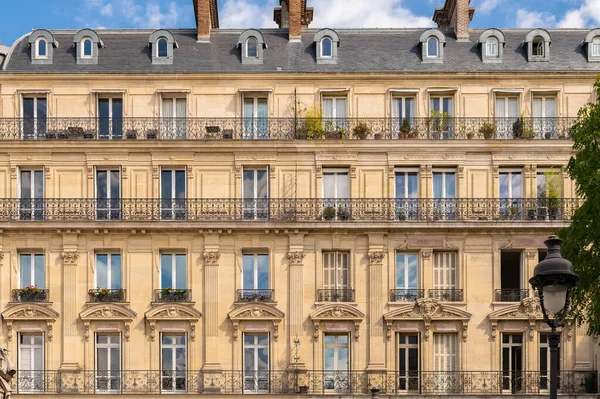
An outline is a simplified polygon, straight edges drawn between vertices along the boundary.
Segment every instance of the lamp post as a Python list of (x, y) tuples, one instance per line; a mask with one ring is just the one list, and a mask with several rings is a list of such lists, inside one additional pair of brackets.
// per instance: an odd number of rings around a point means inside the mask
[(560, 251), (561, 239), (553, 234), (544, 242), (548, 249), (546, 258), (535, 266), (534, 275), (529, 281), (532, 286), (538, 293), (544, 320), (552, 330), (548, 340), (550, 351), (550, 399), (557, 399), (558, 365), (557, 353), (560, 340), (560, 334), (556, 332), (556, 328), (564, 326), (569, 304), (569, 295), (579, 278), (574, 272), (572, 263), (561, 256)]

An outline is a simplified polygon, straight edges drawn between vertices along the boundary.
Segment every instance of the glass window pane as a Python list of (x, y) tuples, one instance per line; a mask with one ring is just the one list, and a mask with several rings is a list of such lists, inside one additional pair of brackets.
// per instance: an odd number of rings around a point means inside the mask
[(396, 198), (405, 198), (406, 192), (405, 193), (406, 185), (406, 180), (405, 173), (401, 172), (396, 174)]
[(173, 360), (172, 358), (173, 354), (173, 350), (170, 348), (162, 348), (162, 365), (161, 369), (164, 370), (168, 371), (173, 370)]
[(258, 366), (257, 370), (261, 371), (268, 370), (269, 368), (269, 352), (268, 347), (266, 348), (258, 348)]
[(243, 269), (242, 273), (243, 277), (243, 289), (254, 289), (254, 254), (243, 254)]
[(111, 257), (111, 284), (110, 289), (122, 289), (122, 273), (121, 254), (113, 254)]
[(396, 287), (399, 289), (404, 289), (406, 282), (406, 255), (398, 253), (396, 257)]
[(405, 108), (403, 117), (407, 118), (411, 118), (415, 116), (414, 113), (414, 99), (412, 98), (406, 98), (405, 101)]
[(173, 284), (173, 279), (172, 272), (173, 274), (172, 263), (172, 256), (169, 254), (161, 254), (161, 288), (175, 288)]
[(499, 176), (499, 197), (502, 198), (509, 198), (509, 174), (507, 173), (500, 173)]
[(108, 288), (108, 255), (104, 254), (96, 254), (96, 288)]
[(34, 105), (35, 99), (33, 98), (23, 98), (23, 111), (22, 113), (24, 118), (33, 118), (34, 116)]
[(323, 174), (323, 198), (335, 198), (335, 175), (331, 174)]
[(254, 369), (255, 360), (254, 355), (254, 348), (244, 348), (244, 370), (249, 371), (253, 371)]
[(99, 117), (102, 118), (109, 118), (110, 116), (109, 109), (110, 111), (109, 104), (109, 99), (99, 99), (98, 102), (98, 107)]
[(33, 173), (34, 179), (33, 183), (34, 187), (34, 198), (38, 198), (39, 199), (43, 198), (43, 188), (44, 186), (43, 171), (34, 171)]
[(418, 194), (418, 177), (416, 172), (410, 172), (412, 173), (408, 173), (408, 198), (417, 198)]
[(323, 98), (322, 103), (323, 109), (322, 111), (323, 117), (328, 118), (332, 118), (334, 117), (333, 106), (333, 98)]
[(176, 370), (183, 371), (187, 370), (187, 364), (186, 349), (184, 348), (176, 348)]
[(251, 169), (249, 170), (244, 170), (243, 173), (243, 184), (244, 198), (247, 199), (254, 199), (255, 197), (254, 187), (255, 179), (254, 181), (255, 170)]
[(118, 170), (113, 170), (111, 171), (110, 172), (110, 190), (111, 198), (116, 199), (116, 198), (120, 198), (120, 174)]
[(173, 186), (172, 177), (172, 171), (168, 170), (163, 170), (161, 173), (161, 198), (166, 199), (171, 199), (172, 197), (172, 190)]
[(166, 334), (163, 334), (162, 337), (162, 344), (173, 344), (175, 343), (174, 338), (174, 336)]
[(254, 58), (258, 57), (258, 43), (256, 38), (254, 37), (250, 37), (247, 41), (247, 57), (254, 57)]
[(322, 41), (322, 56), (325, 57), (331, 57), (332, 55), (332, 42), (330, 38), (324, 38)]
[(348, 344), (348, 335), (339, 335), (338, 338), (338, 343), (341, 344)]
[(41, 56), (46, 56), (47, 54), (47, 42), (44, 40), (39, 40), (38, 43), (38, 55)]
[(335, 110), (336, 114), (335, 117), (338, 118), (346, 118), (347, 116), (347, 102), (346, 98), (337, 98), (335, 102)]
[(104, 170), (98, 170), (96, 174), (96, 184), (97, 198), (101, 199), (105, 199), (109, 197), (107, 197), (108, 189), (107, 191), (108, 179), (108, 172)]
[(456, 183), (455, 178), (455, 174), (453, 173), (446, 173), (446, 198), (455, 198)]
[(111, 363), (110, 365), (111, 371), (119, 371), (121, 367), (120, 366), (120, 349), (117, 347), (113, 347), (115, 348), (111, 348)]
[(324, 344), (331, 344), (335, 343), (335, 335), (325, 334), (324, 339)]
[(438, 49), (438, 43), (437, 39), (433, 38), (429, 38), (427, 42), (427, 55), (430, 57), (437, 57)]
[(108, 349), (106, 348), (97, 348), (97, 370), (107, 370), (109, 369), (108, 358)]
[(186, 258), (187, 258), (185, 254), (176, 254), (176, 283), (174, 288), (183, 289), (187, 288), (187, 262)]
[(104, 334), (98, 334), (97, 333), (96, 338), (97, 343), (101, 344), (105, 344), (108, 343), (108, 336)]
[(255, 339), (255, 335), (249, 334), (244, 334), (244, 345), (254, 345)]
[(27, 199), (31, 198), (32, 178), (32, 172), (30, 171), (21, 171), (21, 182), (20, 180), (21, 188), (21, 198), (23, 199)]
[(413, 289), (418, 289), (418, 275), (417, 258), (416, 254), (411, 254), (407, 255), (408, 283), (408, 287), (406, 288)]
[(337, 193), (336, 198), (345, 198), (343, 199), (349, 198), (348, 174), (346, 173), (338, 173), (337, 176)]
[(513, 173), (512, 175), (512, 179), (511, 183), (512, 187), (512, 198), (521, 198), (522, 196), (522, 189), (521, 174), (519, 173)]
[(268, 198), (268, 174), (266, 170), (258, 170), (257, 173), (257, 198), (260, 199), (264, 199)]
[(175, 172), (176, 186), (175, 185), (176, 193), (176, 198), (179, 199), (184, 199), (185, 197), (185, 186), (186, 182), (185, 171), (181, 170), (179, 170)]
[(167, 57), (168, 53), (168, 43), (166, 39), (162, 38), (158, 40), (158, 57)]
[(433, 197), (436, 198), (443, 198), (443, 174), (438, 172), (438, 173), (433, 172)]
[(32, 284), (32, 278), (31, 255), (21, 254), (20, 259), (20, 280), (21, 289)]
[(39, 97), (38, 99), (37, 97), (37, 117), (40, 118), (46, 118), (47, 112), (47, 108), (46, 104), (47, 100), (43, 97)]
[(334, 348), (330, 348), (326, 347), (324, 349), (324, 366), (325, 370), (335, 370), (335, 358), (334, 360), (335, 353)]
[(269, 289), (269, 259), (268, 255), (261, 254), (257, 256), (258, 258), (258, 284), (257, 289)]
[(83, 54), (86, 56), (91, 56), (92, 54), (92, 41), (88, 39), (85, 39), (83, 45)]

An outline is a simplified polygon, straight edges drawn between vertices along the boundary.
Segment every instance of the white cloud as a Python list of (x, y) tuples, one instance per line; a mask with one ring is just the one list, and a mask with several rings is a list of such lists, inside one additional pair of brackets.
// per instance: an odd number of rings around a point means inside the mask
[(113, 14), (112, 4), (110, 3), (108, 3), (100, 7), (100, 14), (103, 16), (112, 16)]
[(483, 0), (479, 3), (479, 7), (476, 10), (484, 14), (488, 14), (489, 13), (501, 4), (503, 0)]
[(556, 26), (556, 17), (550, 13), (544, 12), (529, 11), (524, 9), (518, 9), (516, 15), (516, 28), (552, 27)]
[(177, 3), (170, 1), (164, 11), (161, 5), (165, 2), (151, 1), (146, 1), (144, 5), (139, 4), (137, 0), (118, 0), (119, 3), (117, 7), (122, 17), (137, 28), (156, 28), (173, 27), (177, 25), (181, 15)]
[(273, 20), (273, 9), (280, 3), (276, 0), (269, 0), (264, 3), (260, 3), (254, 0), (226, 0), (219, 10), (219, 15), (220, 19), (219, 24), (221, 28), (229, 28), (252, 27), (256, 28), (265, 27), (274, 27), (276, 26)]
[(558, 25), (563, 28), (582, 28), (600, 25), (600, 0), (583, 0), (583, 4), (578, 8), (568, 10)]

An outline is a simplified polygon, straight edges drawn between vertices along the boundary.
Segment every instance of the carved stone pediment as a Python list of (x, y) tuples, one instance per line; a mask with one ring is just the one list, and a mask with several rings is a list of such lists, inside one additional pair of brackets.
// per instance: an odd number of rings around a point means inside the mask
[(7, 322), (7, 337), (8, 341), (12, 341), (12, 327), (14, 322), (27, 321), (35, 321), (46, 324), (47, 333), (46, 331), (48, 340), (52, 342), (53, 336), (53, 324), (59, 316), (59, 313), (49, 306), (31, 303), (20, 303), (20, 304), (8, 306), (2, 313), (2, 318)]
[(130, 325), (132, 321), (137, 315), (134, 311), (124, 306), (116, 304), (99, 304), (93, 305), (87, 308), (80, 313), (80, 319), (83, 321), (85, 329), (85, 337), (86, 341), (89, 341), (90, 335), (90, 325), (92, 321), (119, 321), (124, 323), (125, 331), (124, 335), (127, 342), (129, 341), (130, 335)]
[(319, 339), (321, 329), (323, 324), (327, 322), (343, 322), (354, 325), (354, 339), (358, 342), (360, 334), (360, 325), (365, 316), (362, 312), (355, 307), (342, 303), (335, 303), (320, 307), (311, 313), (310, 317), (313, 322), (313, 337), (315, 341)]
[(186, 321), (190, 323), (190, 339), (195, 342), (195, 335), (196, 324), (201, 317), (201, 313), (192, 306), (178, 303), (168, 303), (154, 307), (146, 312), (145, 316), (149, 323), (150, 327), (150, 337), (153, 342), (156, 335), (156, 323), (162, 321)]
[(268, 322), (273, 324), (273, 337), (276, 342), (278, 339), (278, 335), (279, 325), (284, 317), (284, 313), (273, 306), (257, 303), (255, 304), (249, 304), (238, 307), (231, 311), (230, 311), (228, 315), (233, 325), (233, 339), (237, 340), (239, 333), (239, 328), (240, 322)]
[(534, 339), (536, 322), (544, 320), (539, 299), (537, 296), (522, 299), (519, 304), (514, 304), (504, 307), (489, 314), (489, 318), (492, 326), (491, 335), (492, 339), (495, 340), (497, 333), (498, 322), (507, 321), (522, 321), (528, 323), (530, 341)]
[(431, 298), (418, 299), (414, 304), (408, 304), (397, 308), (383, 315), (387, 328), (387, 339), (391, 340), (393, 322), (408, 321), (422, 321), (424, 326), (424, 338), (428, 339), (430, 335), (431, 322), (436, 322), (453, 321), (462, 324), (462, 335), (463, 341), (466, 341), (468, 334), (468, 324), (472, 315), (466, 311)]

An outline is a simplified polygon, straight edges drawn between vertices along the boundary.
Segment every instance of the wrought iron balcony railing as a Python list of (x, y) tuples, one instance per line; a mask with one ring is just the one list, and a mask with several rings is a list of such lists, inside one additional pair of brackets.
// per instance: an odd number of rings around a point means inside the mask
[[(140, 394), (177, 393), (223, 395), (249, 394), (294, 395), (299, 394), (320, 395), (337, 394), (346, 396), (355, 395), (363, 397), (370, 394), (372, 389), (378, 389), (381, 395), (411, 394), (416, 395), (498, 395), (505, 394), (534, 395), (547, 394), (549, 386), (549, 373), (545, 371), (525, 371), (513, 372), (491, 371), (409, 371), (405, 372), (383, 371), (329, 371), (325, 370), (253, 371), (129, 371), (35, 371), (19, 370), (12, 380), (13, 392), (19, 394), (94, 394), (107, 393)], [(598, 371), (561, 371), (559, 373), (559, 392), (563, 394), (598, 394)]]
[(24, 288), (12, 290), (12, 302), (49, 302), (49, 289), (41, 289), (37, 287), (33, 286), (29, 286)]
[(525, 298), (529, 297), (529, 289), (495, 289), (495, 302), (519, 302)]
[(154, 290), (154, 302), (190, 302), (192, 293), (190, 289), (182, 289), (165, 288), (161, 289)]
[(398, 118), (206, 118), (131, 117), (115, 118), (73, 117), (31, 118), (0, 118), (0, 140), (210, 140), (342, 140), (395, 140), (414, 139), (437, 140), (459, 140), (566, 139), (570, 138), (570, 132), (576, 118), (564, 117), (512, 117), (506, 118), (434, 116), (430, 117)]
[(424, 298), (424, 291), (426, 290), (420, 289), (392, 289), (390, 292), (390, 302), (413, 302), (419, 299)]
[(113, 199), (108, 209), (106, 200), (53, 198), (43, 199), (6, 199), (0, 199), (0, 221), (104, 221), (108, 222), (125, 221), (206, 221), (214, 222), (237, 221), (316, 222), (407, 222), (418, 221), (441, 222), (470, 222), (483, 221), (506, 222), (540, 222), (569, 221), (584, 200), (575, 198), (533, 198), (511, 199), (476, 198), (437, 199), (429, 198), (402, 199), (384, 198), (332, 199), (297, 198), (245, 199), (211, 199), (207, 198), (167, 200), (161, 199)]
[(97, 289), (92, 289), (88, 290), (88, 302), (92, 303), (101, 302), (125, 302), (125, 289), (111, 289), (99, 288)]
[(447, 288), (449, 289), (428, 289), (428, 297), (431, 298), (446, 302), (461, 302), (464, 300), (463, 291), (462, 289), (453, 289)]
[(237, 292), (237, 300), (240, 302), (273, 302), (273, 296), (274, 290), (270, 289), (238, 289)]
[(317, 302), (354, 302), (354, 298), (355, 290), (348, 288), (338, 288), (336, 289), (321, 289), (317, 290)]

